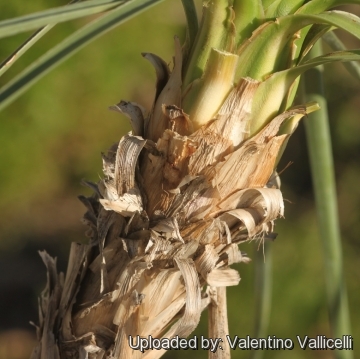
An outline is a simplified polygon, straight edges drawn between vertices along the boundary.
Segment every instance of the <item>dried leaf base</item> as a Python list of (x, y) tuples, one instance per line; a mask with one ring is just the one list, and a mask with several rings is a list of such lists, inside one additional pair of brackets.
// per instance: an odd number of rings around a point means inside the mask
[[(283, 214), (283, 202), (274, 171), (279, 151), (289, 135), (278, 135), (279, 128), (285, 119), (306, 113), (303, 108), (296, 108), (275, 118), (254, 137), (248, 138), (248, 121), (253, 95), (260, 83), (250, 79), (244, 79), (232, 90), (212, 121), (194, 131), (188, 116), (181, 109), (181, 54), (178, 47), (172, 74), (162, 60), (151, 54), (144, 54), (154, 65), (158, 76), (157, 93), (153, 109), (148, 117), (144, 117), (144, 110), (134, 103), (123, 101), (112, 107), (130, 116), (134, 132), (125, 136), (103, 156), (104, 179), (97, 184), (87, 183), (95, 192), (90, 198), (79, 197), (88, 209), (83, 220), (89, 227), (90, 244), (72, 244), (66, 279), (56, 273), (56, 262), (43, 252), (42, 257), (48, 268), (48, 285), (40, 300), (38, 336), (40, 345), (34, 350), (32, 358), (159, 358), (165, 351), (148, 350), (143, 353), (130, 347), (129, 336), (161, 338), (186, 337), (196, 328), (203, 310), (210, 305), (210, 335), (223, 338), (227, 333), (226, 295), (225, 286), (238, 285), (240, 278), (238, 272), (230, 268), (230, 264), (250, 261), (238, 248), (238, 243), (256, 238), (262, 239), (271, 235), (274, 220)], [(229, 358), (229, 349), (225, 348), (210, 357), (214, 358)]]

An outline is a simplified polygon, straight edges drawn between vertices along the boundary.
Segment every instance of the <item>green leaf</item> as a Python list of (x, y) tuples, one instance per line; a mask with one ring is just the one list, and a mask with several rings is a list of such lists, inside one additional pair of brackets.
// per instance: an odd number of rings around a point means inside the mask
[(0, 111), (13, 101), (42, 77), (51, 70), (89, 43), (97, 38), (101, 35), (129, 19), (140, 12), (164, 0), (134, 0), (126, 3), (109, 13), (93, 21), (73, 34), (49, 51), (26, 69), (8, 84), (0, 90)]
[(186, 17), (187, 21), (189, 40), (189, 47), (191, 48), (195, 41), (195, 40), (197, 34), (199, 25), (198, 24), (198, 20), (195, 5), (193, 0), (182, 0), (182, 2)]
[[(311, 49), (316, 42), (325, 34), (333, 28), (335, 28), (330, 25), (323, 25), (317, 24), (313, 25), (307, 33), (303, 30), (301, 30), (305, 32), (301, 35), (306, 36), (301, 48), (296, 49), (294, 56), (294, 62), (297, 63), (301, 62), (301, 61)], [(293, 102), (298, 88), (299, 82), (299, 78), (294, 81), (294, 83), (290, 88), (286, 98), (286, 102), (283, 103), (282, 110), (286, 110), (291, 106)]]
[(360, 19), (355, 15), (340, 11), (332, 11), (317, 15), (306, 15), (300, 14), (290, 15), (280, 18), (273, 22), (269, 22), (257, 29), (251, 38), (239, 49), (239, 63), (243, 65), (238, 69), (236, 79), (247, 76), (258, 80), (262, 80), (271, 73), (284, 69), (283, 65), (286, 58), (291, 59), (291, 48), (286, 46), (293, 35), (298, 31), (307, 26), (314, 24), (322, 24), (334, 26), (345, 30), (360, 39)]
[(221, 106), (224, 100), (229, 93), (233, 86), (234, 77), (238, 61), (238, 56), (231, 53), (216, 50), (212, 49), (203, 74), (201, 78), (193, 82), (184, 96), (182, 102), (182, 109), (188, 114), (195, 130), (210, 121), (214, 117)]
[[(314, 15), (333, 8), (337, 6), (348, 4), (360, 4), (360, 0), (313, 0), (309, 1), (299, 9), (296, 13), (299, 14), (305, 14)], [(300, 32), (300, 37), (305, 38), (307, 34), (308, 28), (303, 28)], [(300, 55), (300, 47), (296, 50), (295, 58), (301, 60), (302, 55)], [(311, 50), (311, 47), (308, 47), (307, 50)], [(314, 45), (316, 41), (311, 44)]]
[[(299, 62), (306, 56), (316, 42), (329, 31), (334, 28), (330, 25), (327, 25), (317, 24), (312, 26), (308, 32), (302, 45), (299, 57)], [(340, 50), (344, 51), (347, 49), (342, 49)]]
[(28, 15), (6, 20), (0, 22), (0, 38), (10, 36), (19, 33), (40, 28), (49, 24), (63, 22), (109, 10), (125, 2), (123, 0), (90, 0), (76, 4), (72, 4)]
[(296, 10), (303, 4), (305, 0), (275, 0), (266, 10), (264, 15), (268, 18), (272, 18), (284, 16), (295, 13)]
[[(34, 33), (22, 44), (12, 53), (1, 63), (0, 64), (0, 76), (6, 72), (19, 58), (39, 40), (49, 31), (56, 25), (54, 24), (50, 24), (38, 30)], [(73, 4), (78, 2), (82, 0), (72, 0), (69, 4)]]
[[(346, 47), (345, 46), (342, 42), (333, 32), (329, 32), (324, 35), (322, 39), (334, 50), (337, 51), (346, 51)], [(360, 80), (360, 65), (356, 62), (345, 62), (344, 66), (352, 76), (358, 80)]]
[[(293, 134), (297, 127), (299, 122), (304, 116), (302, 113), (301, 114), (297, 114), (285, 120), (281, 125), (279, 129), (278, 135), (289, 134), (289, 135)], [(316, 101), (311, 101), (305, 105), (305, 109), (306, 115), (307, 115), (313, 112), (320, 110), (320, 106), (319, 105)]]
[(297, 12), (297, 13), (306, 14), (317, 14), (333, 8), (339, 6), (349, 4), (360, 4), (360, 0), (312, 0), (303, 5)]
[(48, 25), (37, 31), (19, 47), (3, 61), (0, 65), (0, 76), (8, 70), (26, 51), (31, 47), (41, 38), (52, 28), (56, 25), (55, 24), (53, 25)]
[(250, 38), (252, 33), (264, 20), (264, 12), (262, 4), (260, 0), (234, 0), (233, 8), (235, 13), (235, 18), (234, 22), (236, 31), (236, 41), (237, 47), (246, 39)]
[(235, 33), (233, 28), (232, 19), (233, 11), (228, 0), (219, 0), (212, 2), (205, 2), (203, 8), (203, 15), (199, 30), (193, 47), (190, 53), (190, 60), (188, 64), (186, 64), (186, 69), (183, 84), (183, 90), (196, 79), (201, 77), (210, 54), (212, 48), (223, 51), (233, 52), (232, 45), (234, 42)]
[(275, 1), (273, 0), (262, 0), (262, 5), (265, 12), (269, 6)]
[(341, 52), (336, 52), (315, 58), (308, 61), (299, 66), (273, 74), (265, 81), (260, 84), (255, 94), (253, 102), (250, 122), (251, 126), (250, 133), (252, 135), (256, 133), (273, 118), (277, 115), (290, 87), (297, 77), (304, 73), (306, 71), (319, 65), (339, 61), (343, 62), (348, 61), (360, 61), (360, 50), (351, 50), (353, 51)]

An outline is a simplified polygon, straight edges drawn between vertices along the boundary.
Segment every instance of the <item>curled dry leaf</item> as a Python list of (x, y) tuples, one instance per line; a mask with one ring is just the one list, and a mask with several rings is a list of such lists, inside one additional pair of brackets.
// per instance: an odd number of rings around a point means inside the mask
[(122, 113), (127, 116), (130, 120), (132, 128), (132, 133), (137, 136), (144, 136), (144, 126), (145, 110), (139, 105), (133, 102), (119, 101), (121, 102), (117, 104), (108, 108), (111, 110), (116, 111)]

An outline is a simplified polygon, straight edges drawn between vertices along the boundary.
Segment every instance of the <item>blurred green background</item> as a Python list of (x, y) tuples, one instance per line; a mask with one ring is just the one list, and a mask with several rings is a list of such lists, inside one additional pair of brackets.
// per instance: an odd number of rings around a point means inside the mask
[[(84, 209), (76, 197), (80, 194), (88, 195), (90, 191), (79, 184), (82, 179), (96, 181), (101, 175), (101, 154), (131, 128), (125, 117), (107, 110), (108, 106), (116, 103), (121, 99), (135, 101), (149, 109), (153, 99), (155, 74), (150, 65), (141, 57), (140, 52), (154, 52), (170, 63), (173, 52), (173, 35), (185, 38), (185, 20), (180, 1), (167, 0), (102, 37), (89, 45), (49, 74), (0, 114), (0, 359), (17, 359), (28, 358), (35, 341), (35, 332), (28, 321), (37, 322), (37, 297), (44, 287), (46, 273), (37, 251), (44, 249), (57, 258), (59, 268), (65, 271), (70, 242), (85, 241), (84, 228), (80, 221)], [(268, 334), (295, 340), (295, 335), (331, 335), (328, 322), (322, 253), (318, 236), (309, 168), (303, 128), (301, 124), (290, 142), (278, 169), (283, 169), (290, 160), (294, 163), (282, 173), (282, 187), (286, 203), (285, 219), (278, 220), (276, 226), (278, 237), (271, 245), (273, 250), (273, 283), (272, 312)], [(325, 76), (334, 152), (345, 269), (345, 279), (347, 284), (356, 358), (360, 356), (360, 274), (359, 267), (360, 245), (359, 239), (360, 187), (360, 84), (349, 75), (340, 64), (326, 66)], [(254, 263), (237, 265), (242, 278), (239, 287), (228, 288), (230, 336), (246, 337), (254, 332)], [(4, 84), (53, 45), (91, 19), (87, 18), (59, 25), (52, 30), (10, 69), (0, 80), (0, 84)], [(15, 0), (0, 4), (0, 20), (65, 4), (60, 0), (27, 2)], [(264, 358), (334, 358), (332, 351), (303, 351), (296, 345), (293, 351), (267, 351)], [(1, 40), (0, 61), (12, 52), (30, 33), (26, 33)], [(194, 358), (207, 358), (207, 351), (173, 352), (166, 354), (166, 358), (179, 358), (189, 354)], [(253, 259), (258, 246), (255, 242), (241, 246)], [(232, 358), (249, 358), (249, 352), (238, 350), (232, 353)], [(206, 314), (195, 334), (206, 335)], [(351, 49), (360, 47), (352, 38), (341, 37)], [(351, 11), (360, 11), (354, 6)]]

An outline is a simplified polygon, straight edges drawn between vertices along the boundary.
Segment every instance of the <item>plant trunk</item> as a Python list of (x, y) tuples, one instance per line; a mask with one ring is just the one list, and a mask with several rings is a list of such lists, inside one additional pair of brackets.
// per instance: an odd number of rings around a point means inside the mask
[[(56, 272), (56, 261), (45, 253), (41, 255), (48, 269), (48, 284), (40, 300), (38, 336), (39, 343), (31, 358), (152, 358), (158, 358), (165, 352), (170, 339), (187, 337), (197, 326), (202, 311), (209, 306), (209, 336), (223, 339), (222, 348), (210, 354), (210, 358), (229, 358), (231, 354), (224, 338), (228, 332), (226, 305), (226, 287), (239, 284), (240, 278), (238, 272), (230, 268), (230, 264), (250, 261), (238, 248), (239, 243), (249, 240), (272, 237), (273, 221), (283, 214), (283, 201), (274, 170), (280, 151), (290, 134), (277, 135), (284, 120), (305, 114), (305, 108), (295, 108), (276, 117), (253, 137), (249, 138), (249, 123), (252, 101), (260, 82), (247, 78), (241, 79), (237, 85), (228, 89), (225, 99), (213, 116), (200, 102), (191, 104), (201, 108), (190, 110), (200, 121), (191, 121), (182, 108), (182, 99), (183, 57), (180, 43), (175, 39), (175, 66), (171, 73), (164, 61), (152, 54), (142, 55), (154, 65), (157, 76), (156, 94), (153, 108), (147, 117), (140, 105), (123, 101), (111, 108), (127, 115), (131, 120), (133, 131), (125, 136), (103, 156), (104, 178), (97, 184), (86, 182), (95, 191), (91, 197), (79, 197), (87, 209), (83, 220), (88, 226), (89, 245), (72, 244), (66, 278)], [(233, 74), (234, 57), (218, 51), (209, 63), (217, 68), (219, 61), (226, 64), (224, 72)], [(205, 71), (214, 86), (219, 86), (221, 71), (215, 80)], [(152, 347), (147, 348), (145, 339), (156, 339)], [(208, 92), (203, 83), (199, 84), (199, 91)], [(204, 113), (212, 120), (203, 124)]]
[[(72, 244), (66, 278), (56, 273), (56, 262), (43, 252), (42, 257), (48, 268), (48, 286), (40, 301), (39, 347), (35, 350), (33, 358), (159, 358), (165, 350), (147, 350), (143, 353), (131, 347), (139, 344), (139, 338), (186, 338), (196, 327), (203, 309), (210, 305), (210, 334), (222, 338), (228, 333), (226, 315), (226, 286), (237, 285), (240, 279), (238, 272), (228, 266), (234, 263), (250, 260), (238, 249), (238, 243), (255, 238), (263, 239), (272, 231), (274, 219), (283, 213), (282, 195), (272, 176), (279, 148), (288, 136), (276, 135), (283, 120), (304, 109), (294, 110), (275, 119), (256, 136), (235, 146), (229, 138), (232, 129), (245, 129), (253, 92), (257, 87), (257, 82), (245, 79), (230, 92), (214, 121), (192, 133), (189, 129), (187, 115), (175, 105), (163, 106), (163, 115), (168, 124), (157, 143), (142, 138), (149, 138), (140, 106), (123, 101), (115, 107), (131, 116), (134, 126), (133, 134), (126, 135), (103, 156), (104, 179), (97, 184), (88, 183), (94, 190), (94, 195), (88, 198), (79, 197), (88, 209), (83, 220), (89, 227), (90, 244)], [(229, 357), (228, 348), (224, 345), (223, 351), (212, 354), (212, 359)], [(171, 83), (176, 65), (167, 83)], [(210, 292), (217, 293), (217, 299), (212, 296)], [(211, 291), (202, 291), (206, 285)]]
[[(95, 193), (90, 197), (79, 197), (87, 209), (83, 220), (88, 226), (89, 245), (72, 244), (66, 277), (56, 271), (56, 261), (44, 253), (40, 253), (48, 269), (48, 282), (39, 302), (38, 345), (31, 358), (92, 358), (96, 359), (125, 358), (158, 358), (170, 347), (171, 341), (186, 337), (196, 328), (203, 310), (209, 306), (209, 335), (223, 339), (223, 349), (210, 354), (210, 358), (226, 358), (230, 356), (225, 337), (228, 333), (226, 307), (226, 287), (239, 284), (240, 278), (238, 272), (230, 268), (231, 264), (250, 261), (237, 245), (247, 240), (273, 238), (274, 219), (283, 216), (284, 205), (275, 168), (290, 136), (304, 115), (319, 108), (313, 104), (291, 108), (297, 87), (297, 78), (313, 67), (327, 62), (359, 60), (360, 51), (330, 54), (308, 61), (304, 57), (324, 31), (336, 26), (360, 35), (356, 21), (343, 13), (322, 13), (330, 4), (315, 1), (286, 8), (281, 2), (272, 6), (267, 2), (218, 0), (204, 2), (203, 18), (196, 36), (194, 25), (184, 51), (176, 37), (173, 71), (157, 55), (142, 54), (155, 68), (157, 79), (154, 104), (148, 115), (137, 103), (123, 101), (110, 108), (129, 116), (133, 132), (122, 137), (103, 157), (104, 178), (97, 184), (86, 182)], [(309, 34), (307, 26), (318, 24)]]

